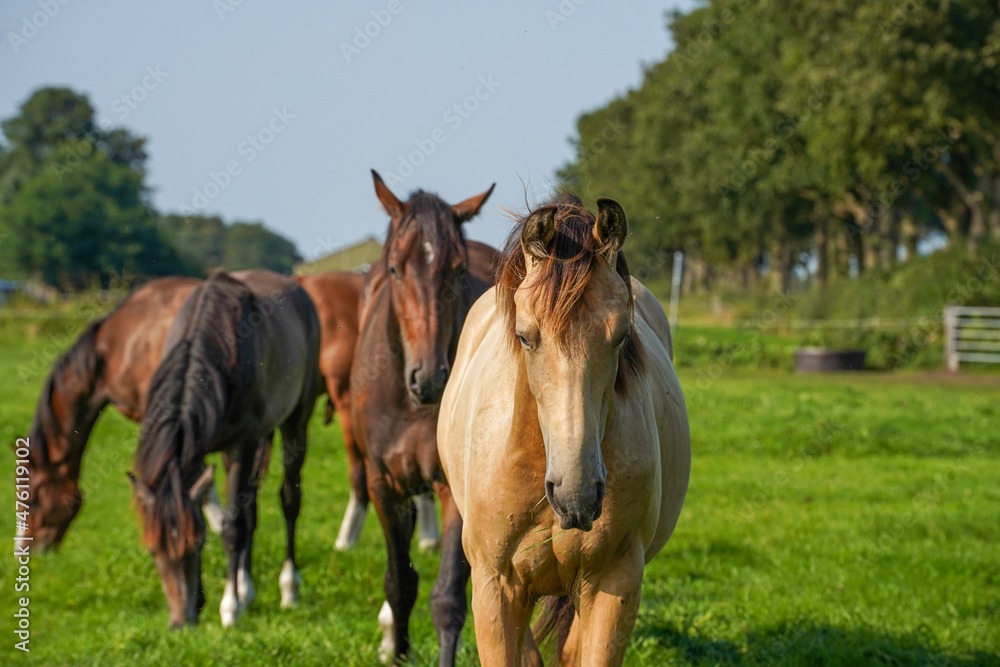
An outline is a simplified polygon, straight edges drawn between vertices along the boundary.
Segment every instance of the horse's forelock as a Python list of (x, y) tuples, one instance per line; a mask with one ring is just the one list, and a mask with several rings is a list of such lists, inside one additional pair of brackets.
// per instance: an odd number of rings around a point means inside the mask
[(197, 547), (197, 539), (192, 509), (187, 506), (184, 489), (179, 469), (175, 462), (171, 462), (158, 482), (151, 486), (147, 484), (152, 493), (152, 504), (148, 507), (142, 500), (137, 503), (140, 515), (144, 521), (143, 540), (146, 546), (152, 551), (163, 554), (177, 560)]
[[(455, 253), (465, 253), (465, 238), (463, 226), (456, 222), (453, 208), (438, 196), (418, 189), (411, 194), (406, 204), (408, 208), (402, 219), (396, 224), (392, 225), (386, 242), (387, 248), (402, 242), (410, 235), (418, 234), (437, 251), (436, 256), (442, 262)], [(385, 252), (382, 256), (387, 261), (389, 252)]]
[[(553, 236), (548, 245), (546, 257), (533, 259), (531, 282), (524, 286), (539, 317), (544, 318), (548, 326), (557, 338), (557, 343), (572, 354), (570, 334), (573, 315), (592, 276), (599, 257), (607, 252), (608, 248), (599, 246), (592, 232), (596, 219), (592, 213), (586, 210), (577, 196), (566, 193), (558, 199)], [(505, 323), (505, 337), (510, 350), (517, 350), (519, 346), (515, 333), (516, 307), (514, 295), (527, 277), (526, 259), (521, 243), (523, 226), (529, 215), (520, 218), (506, 241), (498, 270), (496, 286), (500, 311)], [(615, 389), (622, 393), (627, 393), (631, 380), (641, 372), (643, 357), (641, 343), (633, 331), (620, 354)], [(627, 288), (627, 310), (630, 321), (634, 318), (630, 273), (623, 253), (618, 251), (614, 268)]]

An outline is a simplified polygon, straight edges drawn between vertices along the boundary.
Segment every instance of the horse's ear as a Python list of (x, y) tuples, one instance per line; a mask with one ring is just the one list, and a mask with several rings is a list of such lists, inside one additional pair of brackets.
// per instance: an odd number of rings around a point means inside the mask
[(385, 211), (393, 221), (400, 219), (405, 211), (405, 204), (399, 201), (384, 183), (380, 175), (373, 169), (371, 171), (374, 183), (376, 195), (381, 203)]
[(521, 236), (521, 242), (524, 253), (528, 256), (534, 258), (545, 258), (548, 254), (548, 244), (551, 240), (554, 233), (556, 206), (545, 206), (533, 211), (524, 224)]
[(607, 198), (597, 198), (597, 204), (599, 210), (596, 223), (592, 232), (598, 249), (608, 262), (613, 266), (618, 251), (622, 248), (628, 233), (628, 227), (625, 214), (621, 206), (617, 201)]
[(126, 474), (134, 489), (137, 499), (147, 508), (151, 508), (154, 503), (154, 496), (152, 492), (146, 484), (134, 476), (132, 472), (128, 471)]
[(460, 224), (469, 220), (479, 213), (479, 211), (491, 194), (495, 187), (495, 183), (485, 192), (465, 200), (451, 207)]
[(200, 504), (211, 487), (214, 481), (215, 465), (205, 467), (206, 468), (192, 486), (189, 492), (189, 496), (193, 502)]

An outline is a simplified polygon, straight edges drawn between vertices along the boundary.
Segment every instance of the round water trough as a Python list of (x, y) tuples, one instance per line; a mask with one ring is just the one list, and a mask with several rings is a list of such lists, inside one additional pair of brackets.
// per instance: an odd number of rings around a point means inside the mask
[(866, 350), (839, 350), (824, 348), (811, 347), (809, 348), (801, 348), (795, 351), (795, 362), (796, 370), (800, 372), (827, 372), (864, 369)]

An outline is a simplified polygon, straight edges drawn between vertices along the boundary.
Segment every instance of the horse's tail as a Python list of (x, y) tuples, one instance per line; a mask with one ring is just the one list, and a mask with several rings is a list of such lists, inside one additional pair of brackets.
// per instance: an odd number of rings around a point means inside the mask
[(255, 301), (246, 285), (218, 271), (191, 294), (179, 313), (172, 328), (183, 327), (185, 333), (164, 356), (150, 381), (135, 467), (137, 476), (155, 495), (153, 505), (146, 510), (145, 540), (150, 549), (157, 545), (169, 552), (184, 553), (186, 539), (194, 538), (183, 507), (179, 476), (173, 471), (188, 468), (191, 463), (206, 454), (206, 447), (226, 424), (232, 406), (241, 400), (240, 389), (253, 385), (255, 365), (251, 351), (253, 326), (248, 326), (247, 317)]
[(549, 641), (555, 633), (555, 648), (553, 653), (557, 662), (562, 655), (576, 613), (571, 596), (560, 596), (558, 597), (548, 597), (543, 600), (539, 614), (532, 628), (532, 634), (539, 646)]
[[(103, 366), (103, 358), (97, 353), (96, 341), (98, 331), (107, 318), (92, 321), (71, 348), (56, 361), (44, 382), (29, 434), (30, 441), (35, 445), (29, 449), (37, 453), (42, 464), (49, 464), (48, 448), (49, 436), (59, 429), (59, 422), (52, 405), (53, 398), (57, 393), (69, 405), (74, 405), (83, 397), (92, 400)], [(66, 385), (63, 378), (68, 373), (72, 373), (75, 378), (72, 388)], [(74, 424), (75, 430), (82, 430), (87, 426)]]

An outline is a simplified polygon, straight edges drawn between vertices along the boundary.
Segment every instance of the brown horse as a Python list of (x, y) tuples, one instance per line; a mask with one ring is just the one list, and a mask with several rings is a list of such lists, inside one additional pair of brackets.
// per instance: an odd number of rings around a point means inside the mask
[[(353, 431), (349, 381), (358, 332), (358, 305), (364, 277), (359, 274), (344, 272), (327, 272), (294, 277), (312, 299), (316, 307), (322, 329), (320, 367), (326, 382), (328, 401), (325, 417), (327, 425), (332, 421), (334, 412), (340, 413), (344, 444), (350, 467), (351, 493), (335, 544), (338, 550), (350, 550), (357, 542), (364, 525), (369, 502), (364, 459), (356, 443)], [(435, 548), (438, 542), (437, 520), (432, 497), (420, 496), (418, 507), (421, 536), (420, 543), (421, 549)]]
[(563, 620), (562, 664), (621, 665), (638, 612), (644, 566), (660, 551), (675, 527), (687, 489), (690, 465), (690, 439), (685, 402), (672, 364), (669, 323), (658, 301), (630, 275), (620, 249), (628, 233), (624, 212), (615, 201), (599, 198), (596, 218), (573, 196), (564, 196), (559, 205), (538, 208), (510, 235), (497, 288), (482, 296), (469, 313), (450, 380), (443, 395), (437, 433), (441, 459), (464, 522), (463, 544), (471, 566), (477, 644), (483, 665), (540, 664), (541, 658), (529, 625), (534, 606), (541, 596), (570, 596), (548, 608)]
[(413, 496), (433, 489), (441, 500), (443, 521), (442, 562), (432, 594), (432, 612), (440, 643), (440, 664), (453, 664), (458, 639), (465, 620), (468, 566), (461, 548), (461, 523), (438, 460), (435, 431), (440, 396), (445, 384), (465, 314), (475, 298), (490, 286), (497, 252), (488, 246), (464, 240), (462, 224), (477, 214), (494, 188), (451, 207), (436, 196), (419, 190), (404, 203), (397, 199), (373, 170), (376, 194), (391, 219), (383, 252), (366, 278), (360, 304), (360, 336), (351, 375), (355, 435), (365, 459), (369, 492), (383, 527), (388, 549), (388, 568), (385, 581), (386, 602), (378, 616), (385, 636), (379, 652), (383, 660), (404, 660), (409, 650), (408, 623), (417, 592), (417, 576), (408, 554), (414, 527)]
[[(21, 534), (32, 537), (32, 544), (43, 549), (58, 545), (81, 507), (82, 493), (79, 488), (82, 459), (89, 436), (105, 405), (112, 404), (128, 419), (140, 421), (148, 383), (160, 359), (166, 334), (184, 301), (202, 280), (176, 277), (153, 280), (133, 291), (111, 314), (90, 324), (68, 352), (58, 360), (45, 381), (30, 433), (29, 529)], [(326, 273), (296, 278), (313, 300), (321, 319), (322, 345), (320, 364), (332, 400), (326, 417), (329, 424), (334, 406), (341, 413), (345, 445), (352, 465), (352, 495), (337, 544), (338, 548), (346, 549), (354, 545), (363, 525), (368, 496), (362, 460), (354, 443), (350, 420), (348, 381), (357, 335), (357, 308), (362, 276), (350, 273)], [(214, 532), (221, 532), (223, 511), (212, 487), (205, 505), (206, 516)], [(422, 523), (429, 532), (429, 544), (435, 544), (436, 515)]]
[(132, 479), (138, 507), (144, 519), (144, 541), (154, 556), (168, 604), (171, 628), (196, 621), (204, 600), (201, 585), (201, 550), (206, 532), (198, 501), (212, 481), (213, 468), (204, 466), (205, 454), (223, 452), (230, 484), (222, 536), (228, 559), (227, 582), (220, 609), (223, 626), (231, 625), (254, 596), (251, 575), (252, 539), (257, 517), (257, 487), (268, 460), (274, 429), (281, 428), (284, 457), (284, 478), (280, 496), (287, 526), (286, 559), (279, 579), (283, 606), (294, 605), (300, 580), (295, 562), (295, 524), (301, 503), (300, 470), (305, 457), (307, 424), (323, 383), (319, 370), (320, 326), (313, 303), (303, 289), (292, 280), (268, 271), (245, 272), (241, 281), (219, 270), (189, 295), (168, 333), (163, 359), (151, 379)]
[(83, 497), (78, 485), (83, 454), (91, 431), (103, 408), (111, 402), (128, 419), (140, 420), (148, 383), (159, 361), (167, 331), (181, 305), (201, 281), (189, 278), (165, 278), (152, 281), (137, 289), (109, 315), (90, 324), (70, 350), (58, 360), (45, 381), (29, 433), (30, 451), (29, 528), (24, 533), (33, 538), (32, 544), (43, 549), (58, 545), (81, 507)]

